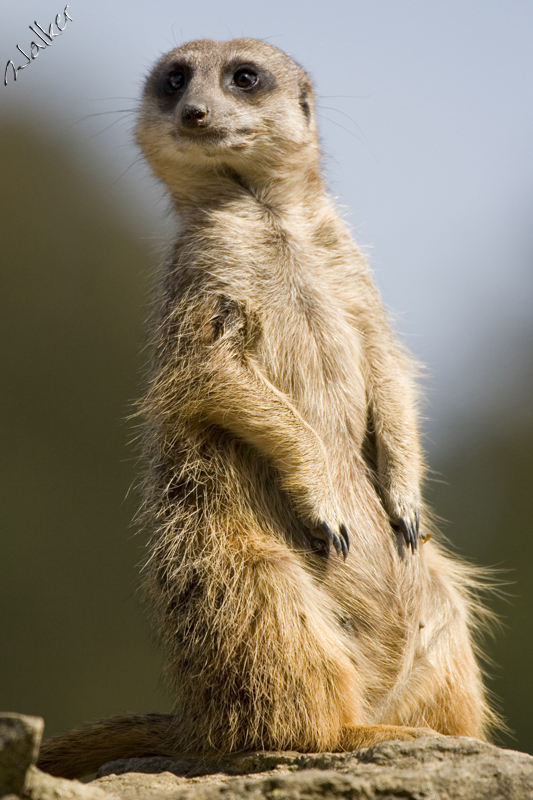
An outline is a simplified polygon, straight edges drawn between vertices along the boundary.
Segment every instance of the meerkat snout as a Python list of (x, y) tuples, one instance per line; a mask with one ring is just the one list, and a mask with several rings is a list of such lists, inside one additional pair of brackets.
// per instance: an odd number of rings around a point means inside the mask
[(205, 127), (208, 125), (210, 113), (210, 109), (204, 104), (199, 103), (194, 105), (190, 104), (185, 105), (181, 114), (181, 124), (187, 128), (192, 129), (199, 127)]

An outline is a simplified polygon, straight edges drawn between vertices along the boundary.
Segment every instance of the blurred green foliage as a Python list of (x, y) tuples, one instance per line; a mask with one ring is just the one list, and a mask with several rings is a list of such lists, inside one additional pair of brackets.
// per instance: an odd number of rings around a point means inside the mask
[[(487, 639), (485, 649), (493, 663), (487, 666), (489, 690), (494, 693), (497, 707), (511, 731), (499, 735), (498, 742), (505, 746), (533, 753), (533, 583), (531, 579), (533, 563), (533, 520), (531, 510), (533, 475), (533, 427), (519, 408), (520, 400), (531, 404), (531, 392), (524, 398), (515, 395), (510, 385), (508, 406), (500, 408), (498, 414), (477, 424), (475, 432), (464, 431), (461, 445), (438, 466), (444, 482), (433, 483), (430, 499), (437, 513), (450, 524), (443, 526), (456, 551), (475, 563), (494, 567), (494, 578), (501, 583), (499, 595), (489, 595), (489, 604), (499, 615), (502, 625), (493, 639)], [(531, 361), (529, 357), (522, 365), (531, 377)]]
[(138, 565), (143, 556), (142, 543), (130, 525), (137, 506), (134, 490), (126, 497), (135, 477), (135, 448), (127, 444), (135, 435), (134, 426), (124, 422), (140, 392), (142, 328), (149, 261), (145, 247), (106, 202), (102, 187), (67, 157), (61, 144), (28, 135), (33, 125), (0, 128), (2, 190), (0, 198), (0, 498), (1, 555), (0, 560), (0, 708), (44, 716), (48, 735), (87, 720), (122, 711), (166, 708), (158, 687), (160, 660), (136, 593)]
[[(136, 594), (138, 563), (143, 559), (142, 537), (135, 537), (131, 522), (138, 502), (134, 491), (127, 493), (136, 476), (133, 424), (124, 422), (141, 391), (142, 365), (141, 348), (149, 259), (141, 240), (108, 203), (102, 185), (65, 155), (60, 143), (29, 135), (30, 124), (0, 128), (0, 149), (3, 179), (0, 200), (0, 498), (0, 708), (45, 716), (47, 734), (120, 711), (166, 710), (169, 704), (159, 687), (160, 657), (151, 639), (145, 613)], [(510, 585), (508, 603), (493, 597), (490, 602), (504, 618), (507, 630), (487, 647), (496, 664), (489, 687), (501, 698), (502, 711), (517, 738), (502, 736), (504, 744), (533, 752), (533, 700), (531, 627), (533, 591), (529, 575), (533, 561), (533, 539), (529, 504), (533, 471), (533, 426), (515, 426), (512, 406), (501, 409), (497, 424), (490, 420), (461, 437), (462, 444), (442, 464), (432, 463), (448, 483), (432, 483), (431, 498), (438, 514), (451, 522), (446, 531), (460, 553), (481, 564), (499, 566)]]

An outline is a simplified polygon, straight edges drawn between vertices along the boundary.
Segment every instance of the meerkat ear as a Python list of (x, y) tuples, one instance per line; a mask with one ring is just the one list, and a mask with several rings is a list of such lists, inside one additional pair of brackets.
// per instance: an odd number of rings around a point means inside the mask
[(305, 116), (308, 123), (310, 122), (311, 118), (310, 92), (308, 84), (303, 84), (300, 86), (299, 103)]

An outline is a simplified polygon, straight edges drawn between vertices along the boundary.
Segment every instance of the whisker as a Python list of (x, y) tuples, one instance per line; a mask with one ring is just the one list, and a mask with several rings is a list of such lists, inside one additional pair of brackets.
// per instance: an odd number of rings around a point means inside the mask
[(76, 118), (71, 124), (68, 128), (71, 128), (78, 124), (87, 120), (94, 117), (110, 114), (128, 114), (135, 113), (138, 109), (122, 109), (120, 110), (116, 110), (100, 112), (89, 114)]
[(367, 95), (320, 95), (321, 98), (326, 99), (343, 99), (347, 98), (352, 99), (368, 99), (372, 96), (369, 94)]
[(322, 114), (318, 114), (321, 118), (336, 125), (348, 133), (358, 141), (363, 144), (367, 144), (367, 142), (351, 130), (346, 127), (342, 125), (338, 122), (329, 118)]
[(235, 38), (233, 32), (228, 26), (228, 25), (224, 23), (224, 26), (228, 32), (229, 35), (231, 39)]
[(144, 156), (140, 156), (140, 157), (134, 160), (124, 171), (111, 185), (111, 186), (115, 186), (124, 176), (132, 167), (143, 161)]
[(354, 132), (342, 125), (338, 122), (329, 118), (322, 114), (318, 114), (321, 118), (335, 125), (348, 133), (360, 143), (366, 146), (376, 163), (380, 163), (368, 143), (367, 139), (362, 139), (358, 136)]
[(119, 123), (126, 121), (127, 117), (120, 117), (109, 125), (103, 129), (94, 134), (90, 137), (92, 139), (96, 137), (110, 129)]
[(118, 97), (114, 97), (92, 98), (86, 98), (92, 102), (100, 102), (110, 100), (130, 100), (135, 102), (139, 102), (139, 97), (120, 96)]
[(175, 23), (172, 25), (171, 32), (174, 40), (174, 44), (177, 49), (178, 46), (175, 35), (174, 30), (177, 23)]
[(324, 151), (324, 156), (325, 160), (328, 160), (334, 162), (341, 171), (342, 169), (341, 165), (340, 163), (335, 156), (325, 150)]
[(326, 110), (331, 110), (341, 114), (354, 124), (358, 129), (366, 142), (368, 143), (367, 137), (365, 136), (364, 132), (358, 123), (354, 119), (344, 112), (334, 107), (326, 107), (317, 105), (317, 109), (318, 108)]

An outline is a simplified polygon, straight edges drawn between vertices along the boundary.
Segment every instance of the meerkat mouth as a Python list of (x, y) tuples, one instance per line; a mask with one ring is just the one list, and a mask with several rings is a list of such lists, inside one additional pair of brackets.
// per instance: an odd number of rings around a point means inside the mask
[(196, 146), (206, 150), (214, 149), (217, 151), (230, 149), (234, 150), (247, 149), (256, 138), (256, 132), (251, 128), (243, 127), (232, 131), (228, 128), (210, 129), (199, 129), (191, 131), (177, 130), (173, 132), (174, 138), (178, 144), (187, 143), (187, 146)]

